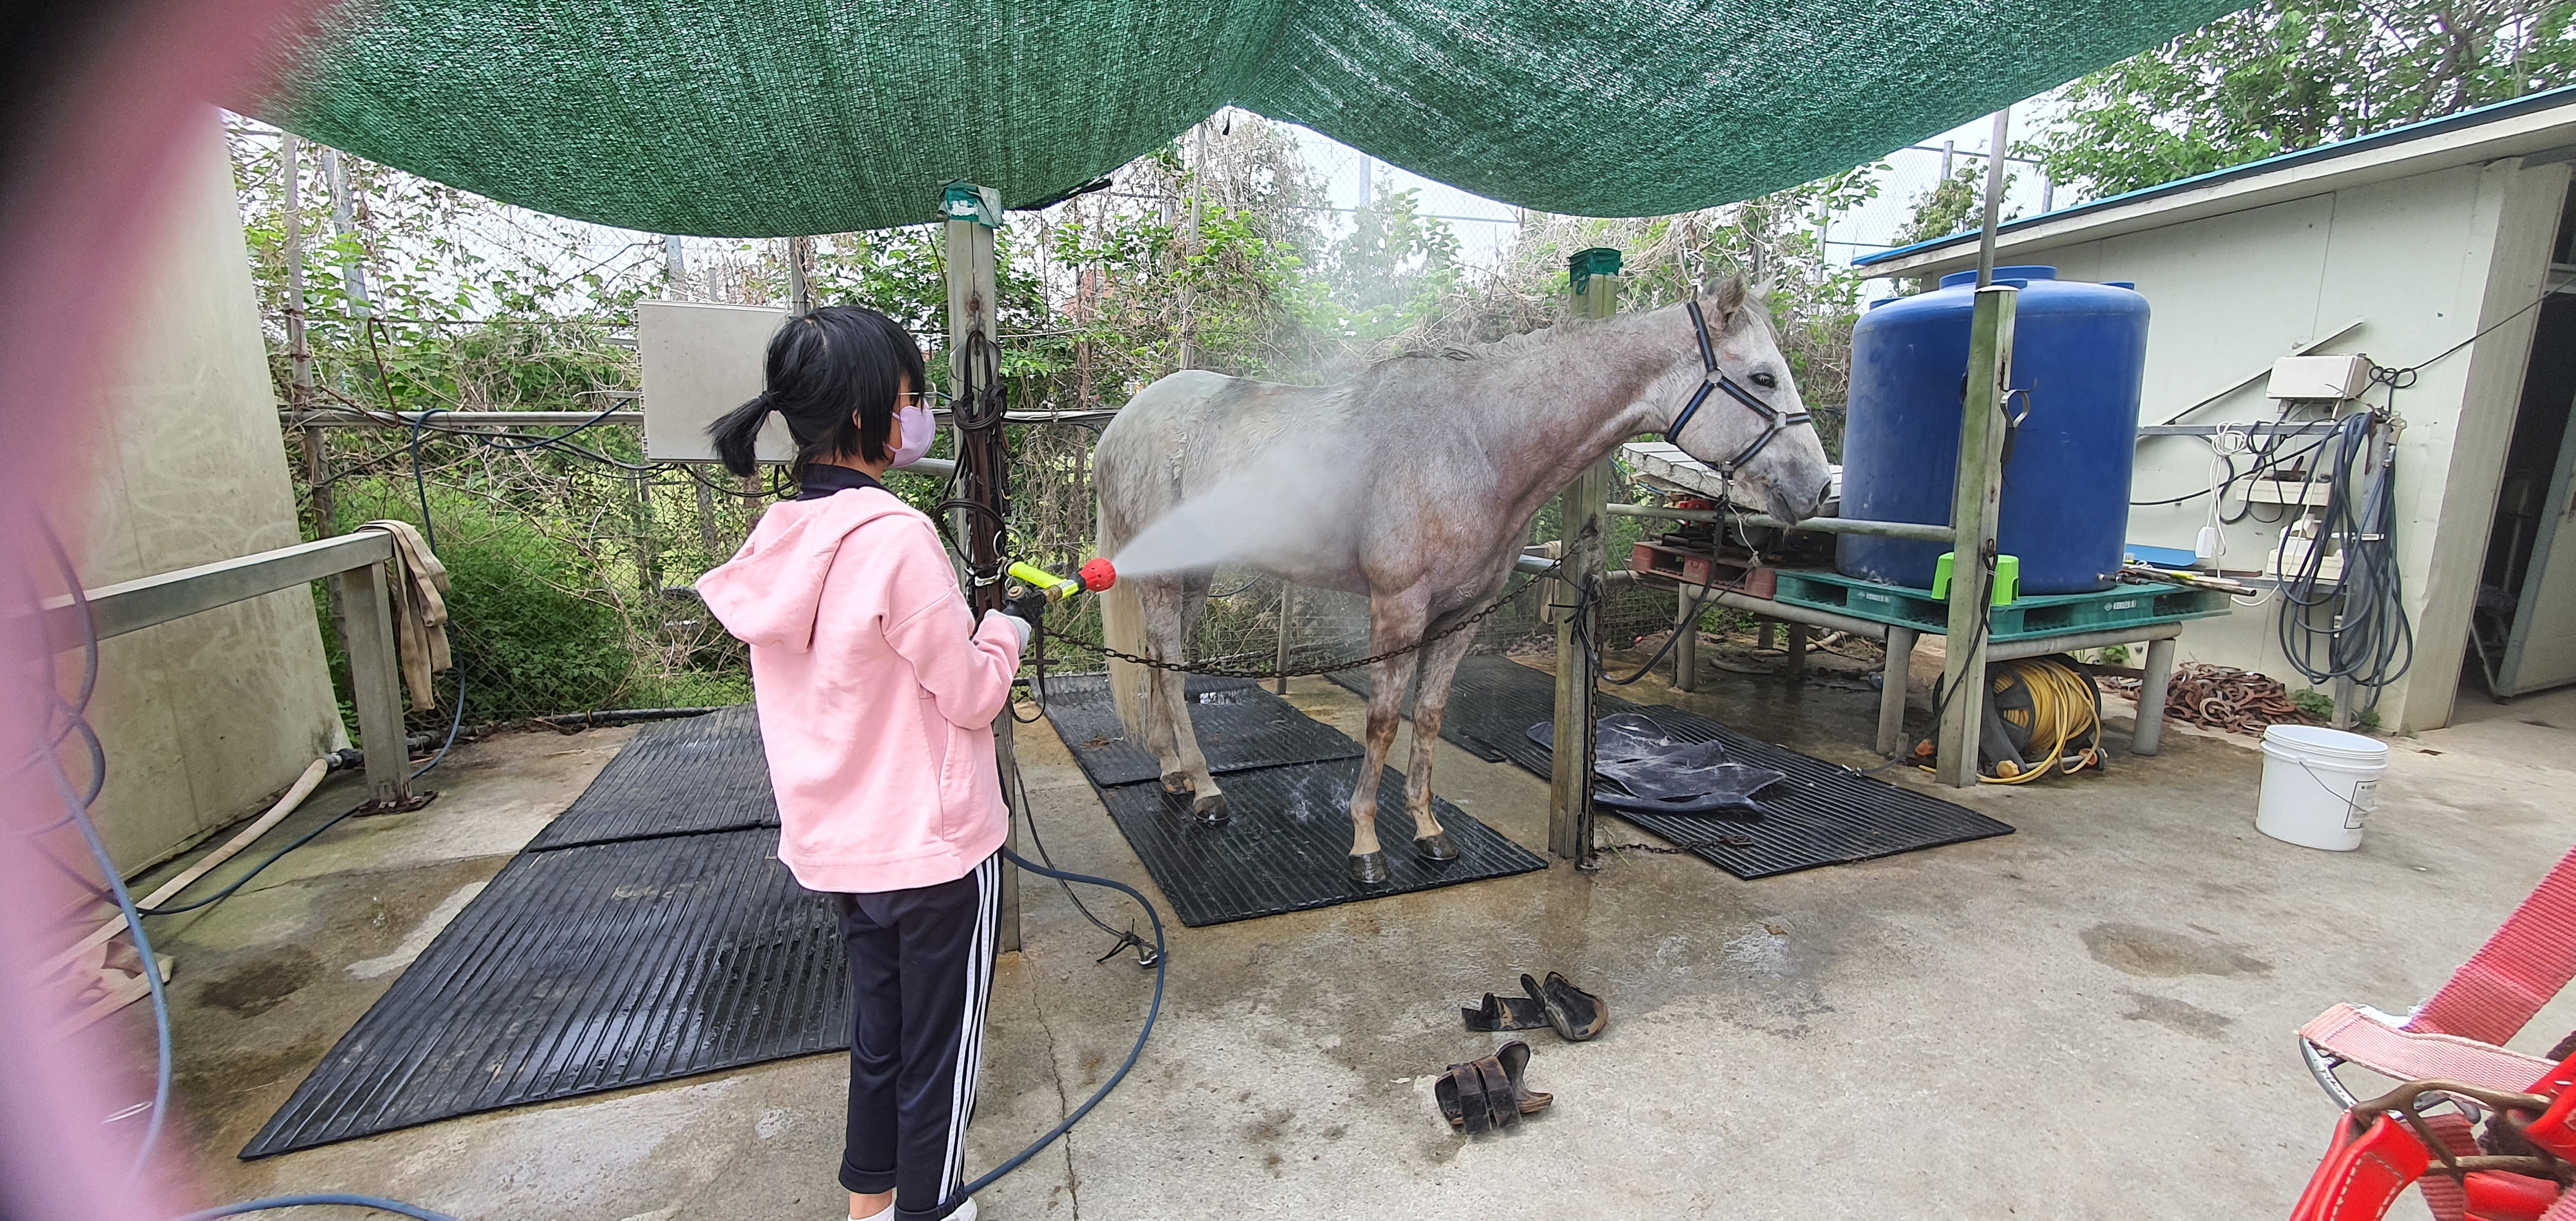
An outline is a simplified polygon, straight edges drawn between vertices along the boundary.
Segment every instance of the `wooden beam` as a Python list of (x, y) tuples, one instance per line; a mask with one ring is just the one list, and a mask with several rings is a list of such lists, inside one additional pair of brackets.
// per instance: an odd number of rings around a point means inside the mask
[[(1549, 834), (1551, 852), (1584, 868), (1592, 856), (1593, 723), (1595, 692), (1587, 656), (1576, 636), (1573, 616), (1558, 619)], [(1603, 547), (1613, 470), (1607, 457), (1579, 475), (1560, 497), (1564, 582), (1556, 587), (1570, 593), (1588, 588), (1604, 566)], [(1574, 298), (1575, 311), (1583, 317), (1607, 318), (1617, 311), (1618, 276), (1597, 273), (1587, 276), (1583, 291)]]
[(1936, 777), (1943, 784), (1959, 788), (1977, 784), (1979, 732), (1985, 700), (1986, 622), (1999, 505), (2003, 399), (2009, 376), (2018, 290), (2006, 284), (1977, 289), (1971, 324), (1971, 346), (1951, 517), (1953, 561), (1945, 639), (1944, 713), (1938, 727)]
[[(949, 383), (953, 392), (966, 385), (969, 377), (967, 337), (978, 330), (998, 344), (996, 241), (999, 207), (961, 211), (944, 206), (945, 265), (948, 296), (947, 320)], [(1026, 809), (1015, 750), (1013, 701), (1007, 700), (992, 726), (998, 770), (1009, 819), (1005, 846), (1016, 853), (1020, 843), (1020, 823), (1031, 813)], [(1002, 872), (998, 948), (1005, 953), (1022, 949), (1019, 873), (1014, 868)], [(963, 541), (990, 537), (990, 526), (974, 514), (958, 519), (968, 527), (957, 536)], [(978, 610), (998, 604), (999, 586), (967, 592)], [(970, 480), (965, 494), (970, 498), (986, 491)], [(995, 202), (987, 191), (983, 193), (988, 206)]]

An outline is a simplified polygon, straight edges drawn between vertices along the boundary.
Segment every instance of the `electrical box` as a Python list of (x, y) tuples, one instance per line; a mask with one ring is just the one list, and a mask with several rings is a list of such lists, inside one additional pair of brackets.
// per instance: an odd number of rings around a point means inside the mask
[[(640, 358), (646, 458), (655, 461), (715, 461), (717, 456), (706, 430), (716, 419), (763, 393), (767, 344), (789, 316), (783, 308), (648, 299), (638, 303), (637, 349)], [(755, 447), (762, 462), (788, 462), (796, 449), (783, 419), (773, 415), (764, 425)]]
[(2267, 396), (2277, 400), (2339, 401), (2357, 398), (2368, 385), (2371, 362), (2365, 355), (2286, 356), (2276, 361), (2269, 376)]

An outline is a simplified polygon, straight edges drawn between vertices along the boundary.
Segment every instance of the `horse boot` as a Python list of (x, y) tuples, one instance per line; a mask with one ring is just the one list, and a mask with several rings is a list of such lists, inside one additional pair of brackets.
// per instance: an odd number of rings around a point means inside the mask
[(1353, 882), (1363, 885), (1381, 885), (1390, 882), (1392, 877), (1386, 854), (1383, 850), (1349, 856), (1347, 861), (1348, 875)]

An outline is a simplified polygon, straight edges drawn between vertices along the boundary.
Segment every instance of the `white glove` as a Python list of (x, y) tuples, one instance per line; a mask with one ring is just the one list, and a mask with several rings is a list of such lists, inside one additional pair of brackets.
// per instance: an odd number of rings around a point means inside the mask
[(1018, 617), (999, 610), (987, 610), (986, 615), (988, 620), (997, 618), (1009, 624), (1017, 634), (1020, 648), (1026, 650), (1032, 637), (1032, 628), (1029, 623)]

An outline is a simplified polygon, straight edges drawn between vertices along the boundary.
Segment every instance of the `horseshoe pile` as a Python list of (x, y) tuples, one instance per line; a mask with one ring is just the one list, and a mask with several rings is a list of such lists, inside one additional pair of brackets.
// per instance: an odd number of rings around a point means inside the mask
[[(2322, 723), (2298, 708), (2281, 682), (2264, 675), (2226, 666), (2198, 663), (2184, 663), (2176, 667), (2169, 680), (2165, 717), (2203, 727), (2259, 735), (2272, 724), (2313, 724)], [(2134, 696), (2141, 683), (2137, 678), (2105, 677), (2104, 686)]]

